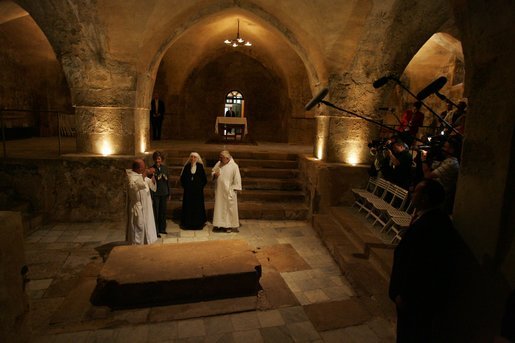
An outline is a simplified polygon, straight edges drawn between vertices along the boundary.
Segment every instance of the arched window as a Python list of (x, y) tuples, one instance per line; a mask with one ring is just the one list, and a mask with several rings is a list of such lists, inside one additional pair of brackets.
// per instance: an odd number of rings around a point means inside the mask
[[(226, 95), (224, 112), (225, 116), (244, 117), (244, 99), (242, 94), (239, 91), (233, 90)], [(235, 112), (231, 116), (231, 111)]]

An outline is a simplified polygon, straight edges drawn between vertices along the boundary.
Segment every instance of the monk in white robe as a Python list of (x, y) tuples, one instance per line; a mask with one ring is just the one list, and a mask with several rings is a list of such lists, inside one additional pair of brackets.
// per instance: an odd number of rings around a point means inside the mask
[(153, 212), (150, 190), (156, 191), (156, 182), (145, 175), (150, 174), (154, 173), (146, 169), (144, 161), (140, 159), (133, 161), (133, 170), (127, 169), (126, 171), (129, 183), (129, 202), (127, 228), (127, 240), (132, 244), (151, 244), (157, 241), (157, 236)]
[(237, 191), (242, 191), (241, 177), (238, 165), (234, 161), (228, 151), (222, 151), (219, 156), (219, 160), (213, 168), (212, 175), (215, 182), (215, 200), (213, 220), (214, 231), (227, 231), (238, 232), (239, 222), (237, 198)]

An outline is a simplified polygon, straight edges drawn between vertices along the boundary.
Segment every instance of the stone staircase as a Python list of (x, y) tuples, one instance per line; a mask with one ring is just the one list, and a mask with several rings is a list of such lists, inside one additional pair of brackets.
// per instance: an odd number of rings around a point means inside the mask
[[(299, 179), (298, 158), (297, 154), (283, 153), (251, 152), (233, 152), (233, 158), (239, 166), (242, 179), (243, 191), (238, 194), (239, 215), (241, 219), (286, 220), (305, 220), (308, 215), (308, 208), (306, 204), (306, 197)], [(168, 157), (166, 162), (170, 170), (170, 178), (169, 183), (172, 190), (172, 199), (168, 204), (168, 217), (174, 219), (180, 218), (183, 191), (180, 185), (179, 176), (189, 152), (166, 151)], [(218, 151), (200, 152), (203, 159), (208, 181), (204, 191), (206, 208), (208, 220), (212, 219), (214, 204), (214, 191), (211, 179), (211, 172), (212, 168), (218, 160)], [(181, 157), (172, 155), (178, 153)]]

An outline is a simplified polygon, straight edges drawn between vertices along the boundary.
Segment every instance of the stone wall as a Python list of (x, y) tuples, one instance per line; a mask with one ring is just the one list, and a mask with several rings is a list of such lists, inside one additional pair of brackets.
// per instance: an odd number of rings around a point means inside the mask
[(2, 73), (0, 73), (0, 103), (2, 108), (24, 110), (29, 112), (6, 112), (4, 116), (9, 117), (4, 125), (8, 128), (24, 128), (31, 131), (27, 135), (42, 136), (56, 135), (58, 130), (57, 114), (44, 112), (50, 110), (60, 110), (66, 112), (73, 112), (69, 89), (61, 67), (43, 33), (29, 16), (25, 16), (4, 24), (0, 25), (0, 44), (2, 48), (0, 55), (0, 65), (2, 65)]
[(28, 342), (30, 334), (28, 297), (25, 292), (25, 287), (24, 278), (21, 272), (22, 268), (25, 264), (25, 259), (23, 237), (23, 231), (21, 215), (15, 212), (0, 212), (0, 221), (2, 224), (2, 230), (0, 230), (0, 309), (0, 341), (5, 342)]
[(347, 164), (337, 163), (327, 163), (308, 156), (299, 156), (299, 161), (300, 177), (303, 183), (305, 193), (310, 209), (310, 216), (319, 213), (327, 213), (330, 207), (340, 205), (349, 206), (353, 204), (354, 198), (351, 189), (357, 187), (365, 187), (368, 179), (368, 172), (369, 166), (365, 165), (352, 166)]
[(126, 217), (126, 196), (127, 192), (125, 168), (130, 168), (132, 159), (92, 157), (68, 157), (60, 159), (33, 160), (29, 162), (25, 160), (8, 160), (0, 165), (0, 188), (7, 189), (13, 189), (19, 201), (30, 202), (33, 212), (42, 214), (47, 221), (72, 221), (77, 222), (86, 221), (123, 221)]

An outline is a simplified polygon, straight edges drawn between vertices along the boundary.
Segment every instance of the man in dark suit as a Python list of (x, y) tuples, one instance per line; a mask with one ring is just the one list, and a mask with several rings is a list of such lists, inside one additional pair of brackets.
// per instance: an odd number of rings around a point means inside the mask
[(152, 136), (153, 140), (161, 140), (161, 135), (162, 123), (164, 118), (165, 108), (164, 102), (160, 99), (158, 94), (156, 93), (153, 100), (151, 102), (150, 118), (152, 130)]
[(230, 107), (229, 110), (226, 111), (225, 116), (228, 117), (236, 117), (236, 113), (234, 112), (232, 107)]
[(416, 208), (411, 224), (399, 244), (395, 249), (393, 266), (390, 281), (389, 297), (395, 302), (397, 309), (397, 342), (433, 342), (439, 333), (436, 319), (443, 313), (447, 303), (451, 280), (455, 263), (454, 255), (458, 245), (457, 234), (449, 217), (440, 208), (444, 200), (445, 194), (444, 190), (440, 183), (431, 179), (425, 179), (416, 186), (413, 195), (413, 202)]

